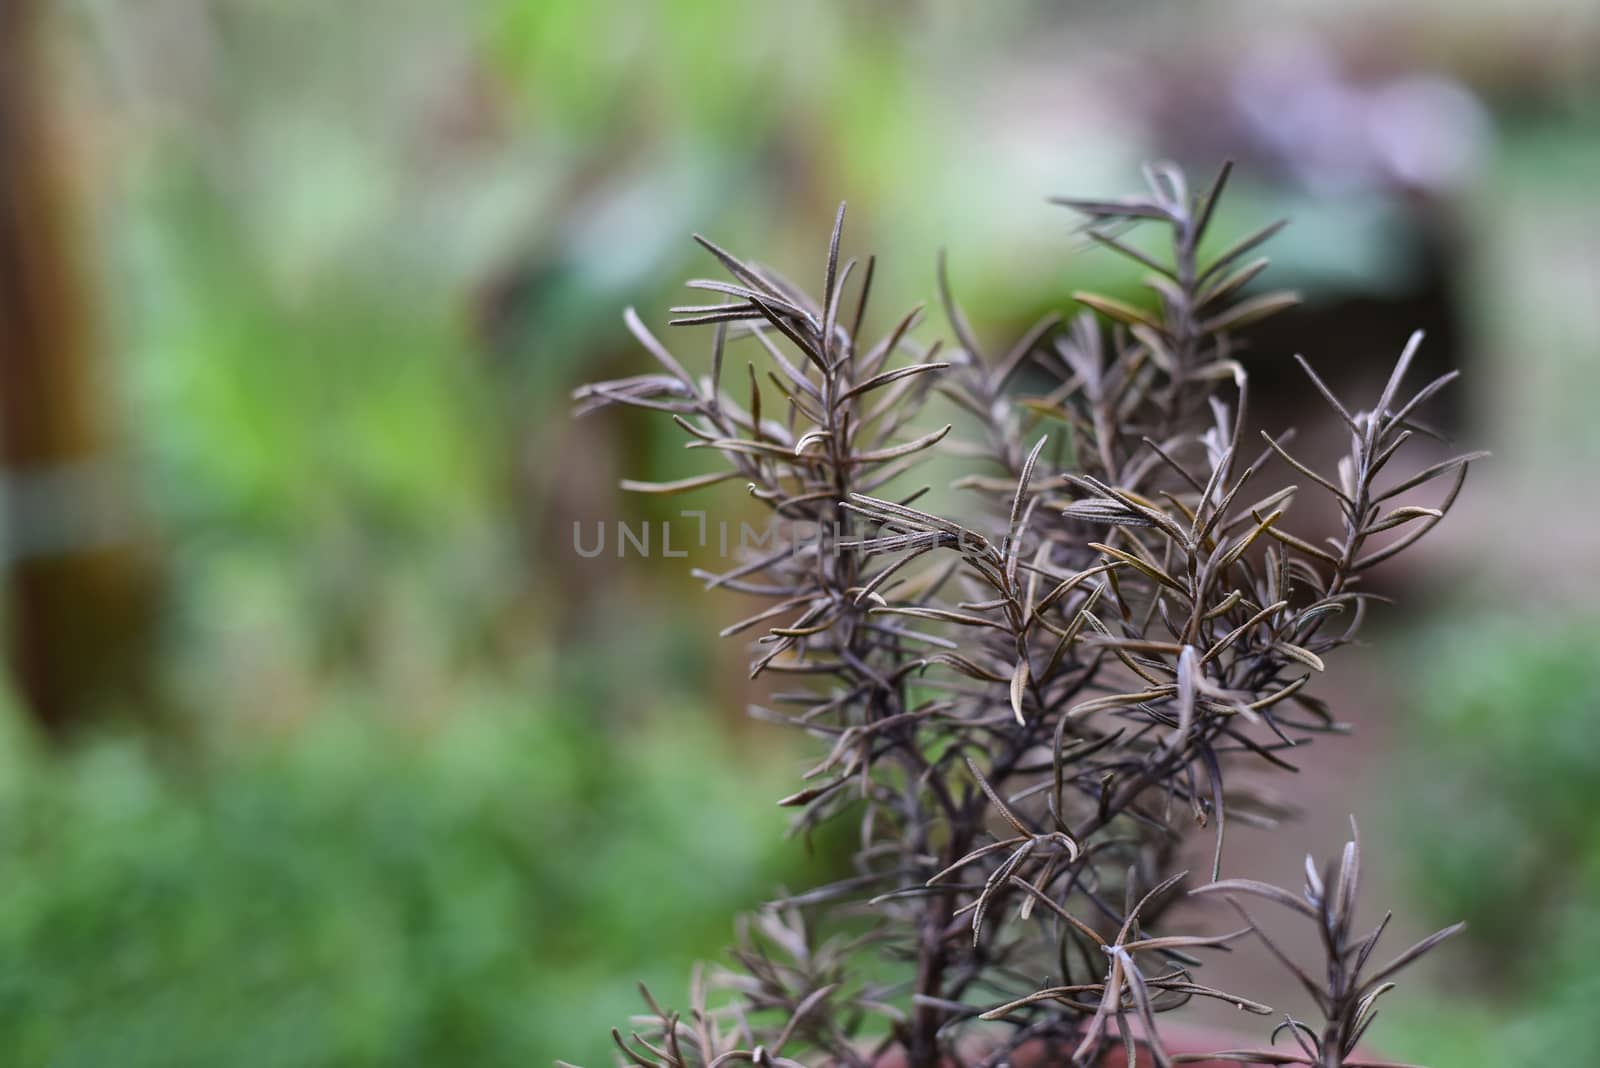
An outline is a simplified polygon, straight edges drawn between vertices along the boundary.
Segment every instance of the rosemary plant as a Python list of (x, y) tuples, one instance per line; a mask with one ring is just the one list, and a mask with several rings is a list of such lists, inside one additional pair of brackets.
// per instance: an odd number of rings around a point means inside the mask
[[(717, 471), (670, 484), (623, 484), (646, 493), (676, 493), (736, 480), (777, 517), (806, 524), (817, 536), (766, 548), (704, 583), (762, 599), (762, 608), (722, 633), (757, 634), (752, 673), (780, 678), (770, 706), (753, 710), (822, 740), (827, 751), (787, 798), (801, 831), (844, 817), (860, 824), (852, 877), (771, 904), (743, 923), (732, 970), (695, 981), (687, 1013), (651, 1009), (617, 1044), (626, 1062), (646, 1068), (824, 1064), (1097, 1064), (1119, 1047), (1128, 1064), (1205, 1059), (1167, 1051), (1158, 1016), (1199, 996), (1275, 1016), (1267, 1006), (1196, 981), (1197, 956), (1250, 934), (1255, 924), (1214, 936), (1155, 934), (1181, 893), (1180, 846), (1199, 827), (1212, 837), (1208, 893), (1263, 897), (1314, 922), (1328, 955), (1320, 979), (1287, 960), (1324, 1019), (1280, 1023), (1294, 1042), (1226, 1056), (1270, 1064), (1370, 1066), (1354, 1052), (1393, 973), (1452, 931), (1447, 929), (1366, 975), (1377, 937), (1351, 933), (1360, 855), (1354, 841), (1299, 894), (1222, 875), (1228, 820), (1271, 824), (1279, 813), (1227, 776), (1248, 763), (1291, 771), (1297, 743), (1341, 727), (1312, 687), (1330, 653), (1354, 640), (1371, 599), (1361, 579), (1434, 528), (1458, 496), (1474, 453), (1401, 474), (1397, 457), (1422, 426), (1413, 417), (1455, 374), (1402, 393), (1417, 334), (1368, 408), (1345, 403), (1300, 361), (1348, 435), (1348, 452), (1326, 473), (1289, 452), (1290, 433), (1245, 441), (1246, 372), (1233, 357), (1236, 331), (1295, 303), (1291, 293), (1241, 296), (1268, 264), (1252, 255), (1279, 227), (1276, 223), (1207, 258), (1199, 251), (1229, 172), (1194, 196), (1176, 167), (1155, 166), (1138, 198), (1059, 201), (1084, 216), (1086, 237), (1148, 268), (1155, 311), (1085, 292), (1070, 323), (1051, 315), (995, 358), (978, 341), (938, 270), (952, 344), (914, 342), (921, 309), (903, 315), (874, 341), (866, 333), (874, 259), (840, 261), (843, 206), (833, 228), (818, 297), (698, 236), (729, 279), (689, 281), (714, 302), (677, 308), (673, 326), (711, 327), (711, 375), (697, 379), (629, 310), (625, 322), (661, 370), (577, 390), (580, 412), (616, 403), (668, 413), (696, 448), (720, 457)], [(938, 448), (970, 459), (972, 473), (957, 483), (981, 503), (958, 518), (920, 508), (904, 477)], [(1320, 543), (1290, 532), (1284, 519), (1300, 493), (1330, 495), (1343, 529)], [(966, 434), (917, 422), (933, 398), (954, 406)], [(1171, 251), (1152, 256), (1126, 239), (1133, 225), (1161, 228)], [(724, 374), (733, 343), (746, 343), (765, 366)], [(1434, 483), (1444, 488), (1434, 507), (1395, 503)]]

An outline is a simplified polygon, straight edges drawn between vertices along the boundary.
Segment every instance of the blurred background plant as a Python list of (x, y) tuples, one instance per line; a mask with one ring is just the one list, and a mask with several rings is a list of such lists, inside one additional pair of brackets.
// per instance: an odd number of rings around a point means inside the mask
[[(0, 1015), (18, 1064), (369, 1064), (605, 1061), (604, 1028), (628, 1012), (637, 975), (665, 992), (727, 940), (730, 914), (832, 853), (775, 834), (799, 754), (743, 717), (742, 649), (713, 639), (738, 606), (703, 597), (679, 607), (693, 559), (583, 559), (572, 550), (573, 523), (663, 521), (677, 509), (623, 500), (614, 482), (694, 473), (668, 430), (568, 418), (569, 387), (635, 367), (619, 308), (664, 309), (695, 258), (692, 229), (803, 270), (838, 199), (849, 198), (855, 243), (880, 251), (879, 294), (891, 308), (929, 297), (937, 242), (982, 335), (1011, 337), (1082, 284), (1135, 294), (1117, 259), (1090, 250), (1044, 197), (1127, 189), (1141, 159), (1169, 155), (1209, 173), (1224, 156), (1241, 164), (1229, 232), (1277, 213), (1297, 219), (1267, 250), (1307, 307), (1245, 354), (1274, 424), (1273, 377), (1292, 336), (1339, 387), (1376, 373), (1415, 326), (1429, 329), (1431, 358), (1471, 370), (1452, 430), (1497, 453), (1423, 562), (1382, 578), (1450, 616), (1410, 640), (1429, 682), (1403, 694), (1380, 657), (1346, 671), (1360, 730), (1305, 790), (1360, 798), (1357, 813), (1381, 870), (1411, 869), (1417, 924), (1468, 915), (1473, 935), (1437, 962), (1435, 1007), (1396, 1010), (1392, 1052), (1450, 1065), (1503, 1064), (1595, 1040), (1581, 1024), (1599, 930), (1594, 646), (1600, 314), (1600, 13), (1579, 0), (1486, 4), (1153, 5), (739, 4), (729, 0), (274, 3), (263, 0), (0, 0), (0, 463), (4, 463), (10, 688), (0, 804)], [(1296, 861), (1261, 841), (1261, 873), (1282, 877)]]

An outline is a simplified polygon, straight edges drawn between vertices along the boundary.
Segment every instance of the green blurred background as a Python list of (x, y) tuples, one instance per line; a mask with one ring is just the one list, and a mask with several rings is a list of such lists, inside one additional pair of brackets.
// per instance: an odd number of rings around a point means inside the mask
[[(1496, 449), (1433, 544), (1382, 583), (1405, 601), (1334, 674), (1357, 737), (1329, 744), (1299, 790), (1317, 817), (1278, 836), (1239, 839), (1250, 874), (1292, 881), (1300, 852), (1331, 848), (1354, 807), (1407, 931), (1466, 917), (1472, 932), (1395, 1002), (1378, 1044), (1439, 1066), (1600, 1062), (1592, 1014), (1600, 943), (1600, 553), (1600, 420), (1600, 14), (1591, 3), (1057, 3), (444, 0), (0, 0), (0, 447), (5, 479), (8, 675), (0, 740), (0, 1060), (14, 1065), (346, 1065), (607, 1063), (606, 1030), (634, 1009), (636, 977), (681, 1004), (690, 961), (717, 955), (736, 911), (839, 863), (835, 844), (786, 840), (778, 809), (805, 751), (744, 719), (743, 649), (713, 637), (741, 605), (695, 594), (687, 559), (584, 559), (573, 551), (574, 523), (663, 521), (679, 504), (622, 499), (616, 481), (693, 473), (670, 424), (567, 413), (573, 385), (645, 369), (618, 313), (628, 303), (660, 325), (680, 279), (712, 268), (686, 238), (695, 229), (805, 279), (816, 274), (835, 203), (850, 201), (849, 246), (878, 252), (881, 316), (928, 297), (940, 246), (979, 333), (1001, 345), (1084, 282), (1132, 295), (1135, 276), (1084, 245), (1046, 196), (1129, 191), (1144, 159), (1169, 156), (1208, 174), (1226, 157), (1240, 162), (1226, 228), (1295, 217), (1268, 251), (1308, 306), (1251, 348), (1266, 424), (1322, 418), (1281, 364), (1297, 349), (1355, 389), (1425, 325), (1431, 362), (1469, 372), (1444, 420), (1463, 447)], [(1241, 992), (1270, 998), (1276, 980), (1245, 971)], [(691, 363), (704, 360), (702, 337), (668, 335)]]

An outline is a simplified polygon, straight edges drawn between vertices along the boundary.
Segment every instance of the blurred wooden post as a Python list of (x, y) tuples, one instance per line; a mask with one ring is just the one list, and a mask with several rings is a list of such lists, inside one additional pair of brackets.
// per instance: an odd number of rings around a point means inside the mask
[(128, 537), (132, 526), (106, 450), (109, 440), (89, 328), (92, 304), (75, 263), (62, 153), (54, 134), (38, 16), (43, 5), (31, 0), (0, 0), (0, 476), (4, 483), (6, 634), (13, 688), (36, 720), (50, 735), (61, 736), (109, 701), (127, 707), (143, 704), (153, 587), (142, 558)]

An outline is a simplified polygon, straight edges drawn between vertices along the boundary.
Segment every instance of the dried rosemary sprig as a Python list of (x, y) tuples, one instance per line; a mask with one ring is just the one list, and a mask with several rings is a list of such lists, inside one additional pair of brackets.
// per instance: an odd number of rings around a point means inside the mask
[[(697, 448), (719, 455), (720, 470), (676, 483), (625, 485), (670, 494), (737, 479), (778, 518), (803, 522), (816, 536), (769, 546), (704, 582), (768, 602), (725, 635), (762, 628), (751, 670), (794, 680), (757, 713), (822, 739), (828, 752), (782, 804), (797, 808), (799, 830), (839, 816), (860, 821), (854, 875), (767, 908), (746, 935), (715, 1007), (698, 982), (688, 1018), (654, 1009), (637, 1033), (616, 1043), (630, 1064), (686, 1068), (748, 1062), (869, 1066), (891, 1052), (914, 1068), (964, 1060), (999, 1065), (1022, 1047), (1059, 1049), (1092, 1066), (1109, 1038), (1166, 1066), (1156, 1017), (1198, 996), (1272, 1010), (1194, 981), (1195, 955), (1237, 937), (1150, 934), (1177, 895), (1176, 846), (1197, 826), (1214, 834), (1211, 890), (1245, 886), (1221, 881), (1227, 819), (1273, 823), (1274, 807), (1225, 782), (1226, 771), (1247, 762), (1290, 770), (1295, 744), (1338, 726), (1311, 686), (1329, 654), (1354, 639), (1371, 596), (1359, 585), (1368, 569), (1415, 544), (1454, 503), (1475, 453), (1399, 476), (1389, 470), (1419, 426), (1412, 417), (1453, 375), (1401, 395), (1416, 336), (1370, 409), (1350, 408), (1304, 368), (1350, 434), (1347, 455), (1327, 474), (1293, 456), (1287, 433), (1252, 447), (1243, 438), (1248, 377), (1233, 356), (1236, 330), (1293, 304), (1293, 294), (1242, 295), (1267, 264), (1252, 255), (1282, 224), (1268, 226), (1207, 259), (1199, 251), (1229, 172), (1194, 196), (1176, 167), (1154, 166), (1137, 198), (1061, 201), (1085, 217), (1088, 238), (1149, 268), (1150, 307), (1083, 292), (1071, 323), (1047, 317), (997, 358), (986, 356), (939, 270), (939, 288), (954, 344), (914, 342), (920, 308), (864, 340), (874, 260), (840, 262), (843, 207), (832, 230), (819, 298), (699, 237), (729, 279), (690, 281), (716, 301), (677, 308), (674, 325), (712, 327), (711, 375), (695, 378), (629, 310), (626, 323), (663, 371), (579, 389), (580, 412), (615, 403), (669, 413)], [(1322, 1068), (1346, 1064), (1379, 989), (1357, 979), (1347, 930), (1352, 860), (1304, 905), (1320, 919), (1331, 955), (1321, 1034), (1290, 1024), (1306, 1055)], [(976, 468), (959, 482), (978, 503), (959, 519), (921, 509), (904, 479), (936, 448), (958, 445)], [(1339, 534), (1320, 545), (1287, 529), (1286, 515), (1300, 492), (1331, 494), (1344, 520)], [(964, 432), (917, 422), (934, 398), (957, 409)], [(1154, 257), (1126, 239), (1141, 224), (1165, 231), (1169, 253)], [(1432, 508), (1392, 502), (1438, 481), (1449, 487)], [(723, 373), (735, 343), (757, 356), (743, 375)], [(1023, 377), (1047, 379), (1043, 392), (1021, 394)]]
[[(1231, 1050), (1202, 1056), (1180, 1056), (1174, 1060), (1222, 1059), (1264, 1064), (1302, 1064), (1322, 1068), (1401, 1068), (1405, 1066), (1358, 1056), (1355, 1049), (1377, 1016), (1377, 1000), (1394, 988), (1393, 976), (1441, 942), (1462, 930), (1464, 923), (1445, 928), (1416, 943), (1368, 974), (1367, 966), (1393, 915), (1388, 912), (1370, 933), (1359, 937), (1353, 926), (1361, 866), (1358, 834), (1354, 834), (1339, 858), (1323, 865), (1320, 872), (1314, 858), (1306, 857), (1305, 887), (1300, 898), (1273, 885), (1243, 879), (1219, 881), (1199, 888), (1194, 893), (1222, 893), (1250, 928), (1307, 992), (1325, 1020), (1321, 1031), (1287, 1015), (1272, 1036), (1288, 1031), (1298, 1048), (1287, 1050)], [(1324, 976), (1320, 981), (1293, 961), (1254, 922), (1234, 894), (1254, 896), (1288, 908), (1315, 924), (1324, 953)]]

